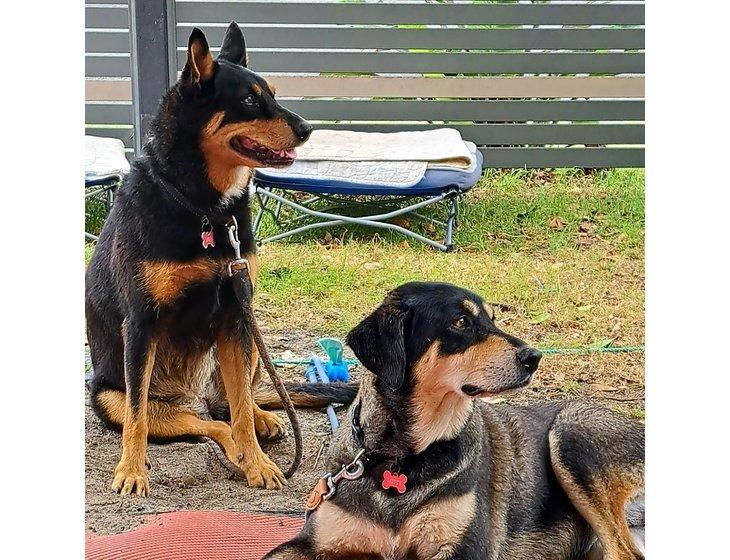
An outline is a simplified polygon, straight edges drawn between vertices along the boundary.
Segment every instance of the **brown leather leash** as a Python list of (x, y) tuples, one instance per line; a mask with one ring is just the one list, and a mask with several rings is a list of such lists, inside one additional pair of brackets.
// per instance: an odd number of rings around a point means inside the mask
[(235, 259), (228, 264), (228, 272), (231, 278), (234, 292), (243, 312), (244, 322), (248, 328), (260, 355), (261, 360), (282, 403), (291, 424), (295, 442), (295, 454), (292, 464), (284, 474), (285, 478), (289, 479), (295, 473), (301, 462), (303, 450), (301, 429), (296, 411), (289, 395), (272, 361), (257, 323), (252, 306), (253, 294), (253, 285), (250, 275), (248, 261), (241, 257), (237, 221), (232, 216), (232, 222), (228, 227), (229, 239), (235, 251)]
[[(228, 230), (229, 240), (236, 256), (228, 263), (227, 270), (232, 281), (234, 292), (243, 312), (244, 322), (248, 328), (256, 346), (264, 366), (281, 400), (292, 427), (295, 441), (295, 454), (292, 464), (284, 474), (288, 480), (295, 473), (301, 462), (303, 450), (301, 429), (295, 409), (290, 397), (273, 364), (258, 326), (252, 306), (253, 294), (253, 286), (248, 263), (241, 255), (236, 216), (230, 216), (230, 220), (225, 220), (223, 216), (217, 216), (198, 207), (189, 200), (150, 165), (150, 171), (158, 183), (173, 201), (189, 213), (200, 218), (202, 245), (204, 249), (216, 245), (212, 230), (213, 223), (224, 225)], [(215, 442), (209, 438), (204, 438), (210, 443), (216, 456), (223, 466), (238, 478), (245, 478), (244, 472), (228, 459)]]

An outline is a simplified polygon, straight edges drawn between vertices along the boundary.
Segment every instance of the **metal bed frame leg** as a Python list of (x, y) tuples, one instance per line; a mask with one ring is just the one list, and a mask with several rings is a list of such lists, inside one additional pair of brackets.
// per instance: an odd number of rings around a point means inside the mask
[[(123, 181), (123, 177), (120, 175), (110, 175), (100, 179), (97, 184), (91, 183), (91, 187), (98, 185), (101, 185), (99, 189), (85, 194), (85, 200), (100, 195), (104, 197), (107, 215), (109, 214), (113, 205), (115, 196), (116, 189), (120, 187)], [(85, 231), (85, 239), (92, 241), (98, 241), (98, 237)], [(90, 188), (90, 186), (85, 184), (85, 188)]]
[(456, 224), (458, 213), (458, 204), (459, 194), (455, 193), (449, 198), (449, 212), (446, 224), (446, 235), (444, 244), (446, 248), (444, 252), (451, 252), (454, 250), (453, 243), (453, 234)]

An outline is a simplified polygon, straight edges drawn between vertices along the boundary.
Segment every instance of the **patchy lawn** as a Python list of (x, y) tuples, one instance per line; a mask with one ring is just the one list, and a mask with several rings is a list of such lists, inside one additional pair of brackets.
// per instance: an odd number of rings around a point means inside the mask
[[(576, 170), (488, 172), (477, 187), (465, 197), (456, 234), (457, 253), (443, 254), (393, 233), (346, 227), (318, 230), (293, 242), (267, 244), (260, 249), (261, 271), (257, 286), (257, 311), (267, 328), (274, 332), (293, 331), (341, 337), (378, 303), (389, 289), (409, 280), (441, 280), (469, 287), (497, 306), (498, 325), (540, 347), (559, 347), (643, 345), (644, 337), (644, 171), (621, 169), (589, 173)], [(634, 390), (643, 389), (643, 356), (622, 354), (558, 357), (546, 363), (562, 364), (560, 380), (550, 384), (549, 396), (589, 395), (602, 384), (610, 391), (621, 386), (627, 376), (634, 380), (629, 398), (638, 398)], [(592, 377), (587, 385), (580, 380), (582, 364), (597, 366), (602, 381)], [(643, 415), (643, 401), (620, 401), (623, 409), (637, 416)], [(87, 245), (87, 261), (94, 246)], [(271, 232), (271, 223), (263, 226)]]
[(502, 326), (541, 346), (618, 345), (643, 344), (644, 270), (644, 170), (614, 170), (587, 174), (577, 171), (560, 170), (555, 172), (539, 171), (490, 172), (465, 199), (456, 236), (457, 253), (444, 254), (393, 234), (374, 234), (372, 230), (334, 228), (330, 231), (322, 230), (296, 242), (268, 244), (260, 249), (261, 272), (258, 284), (258, 306), (275, 328), (290, 329), (302, 328), (342, 335), (381, 300), (386, 291), (404, 282), (417, 279), (446, 281), (469, 287), (500, 308), (498, 315)]

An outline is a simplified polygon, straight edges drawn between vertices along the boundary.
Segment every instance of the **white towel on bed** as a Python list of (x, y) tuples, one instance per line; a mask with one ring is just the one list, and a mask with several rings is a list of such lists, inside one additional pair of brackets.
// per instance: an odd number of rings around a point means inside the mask
[(268, 173), (293, 179), (306, 181), (312, 178), (346, 182), (356, 184), (407, 187), (417, 184), (423, 177), (428, 164), (424, 161), (380, 161), (374, 162), (352, 161), (308, 161), (297, 158), (290, 167), (274, 169), (263, 169)]
[(315, 130), (308, 141), (297, 150), (297, 159), (301, 161), (391, 162), (416, 162), (437, 163), (441, 166), (453, 167), (457, 169), (468, 169), (473, 163), (473, 157), (457, 130), (448, 128), (430, 130), (387, 133), (372, 133), (343, 130)]
[(125, 154), (123, 142), (118, 139), (103, 137), (85, 136), (85, 176), (90, 179), (96, 177), (114, 174), (124, 174), (129, 172), (130, 166)]

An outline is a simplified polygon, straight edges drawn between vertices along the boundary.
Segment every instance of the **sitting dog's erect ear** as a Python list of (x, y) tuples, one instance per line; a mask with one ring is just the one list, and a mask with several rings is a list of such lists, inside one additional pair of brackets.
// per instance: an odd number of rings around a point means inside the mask
[(232, 21), (229, 26), (224, 37), (220, 53), (217, 59), (224, 60), (245, 67), (247, 66), (246, 46), (243, 34), (236, 22)]
[(204, 83), (213, 77), (215, 70), (215, 64), (209, 49), (208, 43), (206, 37), (200, 29), (196, 27), (191, 33), (188, 44), (187, 59), (188, 59), (182, 75), (184, 79), (188, 79), (194, 84)]
[(406, 359), (404, 335), (405, 321), (407, 312), (398, 301), (388, 298), (384, 303), (349, 332), (346, 341), (362, 364), (377, 376), (379, 384), (392, 391), (398, 391), (402, 385), (405, 377)]

